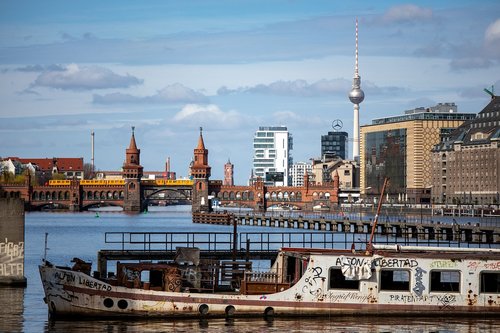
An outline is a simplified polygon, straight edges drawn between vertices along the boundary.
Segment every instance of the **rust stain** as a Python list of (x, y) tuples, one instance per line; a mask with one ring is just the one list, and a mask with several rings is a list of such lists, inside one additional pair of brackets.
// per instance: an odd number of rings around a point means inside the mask
[(378, 303), (378, 299), (373, 295), (374, 288), (370, 287), (369, 289), (368, 302), (372, 304), (377, 303)]
[(477, 303), (477, 299), (478, 295), (476, 294), (471, 294), (473, 293), (472, 290), (469, 290), (467, 297), (467, 304), (470, 306), (472, 306), (476, 304)]

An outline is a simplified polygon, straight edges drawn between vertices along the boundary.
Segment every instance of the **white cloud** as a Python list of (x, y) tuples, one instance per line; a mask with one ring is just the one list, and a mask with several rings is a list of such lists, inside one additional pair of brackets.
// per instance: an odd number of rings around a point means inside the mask
[(216, 129), (224, 128), (225, 129), (234, 129), (247, 122), (246, 117), (234, 111), (223, 112), (217, 105), (211, 104), (204, 105), (196, 104), (188, 104), (183, 107), (181, 111), (174, 115), (172, 119), (176, 122), (197, 126), (201, 126)]
[(34, 82), (32, 86), (39, 86), (48, 87), (65, 90), (88, 90), (114, 88), (125, 88), (134, 85), (142, 84), (142, 80), (128, 74), (124, 76), (115, 73), (108, 69), (97, 66), (79, 66), (76, 64), (70, 64), (62, 68), (46, 70), (39, 75)]
[(265, 84), (259, 84), (252, 87), (241, 87), (234, 89), (230, 89), (226, 87), (221, 87), (218, 91), (218, 95), (224, 95), (232, 93), (254, 93), (275, 95), (296, 96), (308, 97), (334, 94), (338, 93), (345, 94), (350, 89), (351, 83), (347, 79), (320, 80), (311, 84), (304, 80), (298, 79), (300, 80), (288, 81), (284, 81), (282, 80), (273, 82), (267, 85)]
[(134, 96), (129, 94), (117, 93), (113, 93), (102, 95), (95, 94), (93, 97), (93, 103), (98, 104), (113, 104), (136, 103), (142, 103), (146, 104), (153, 103), (203, 103), (208, 101), (208, 98), (204, 95), (179, 83), (175, 83), (164, 88), (158, 91), (156, 94), (148, 96)]
[(488, 42), (492, 42), (498, 40), (500, 40), (500, 19), (498, 19), (487, 27), (485, 34), (485, 40)]
[(433, 13), (431, 9), (421, 7), (411, 4), (405, 4), (403, 5), (399, 5), (392, 7), (386, 11), (383, 15), (380, 20), (381, 22), (386, 24), (399, 23), (414, 23), (418, 21), (427, 20), (432, 19)]
[[(352, 81), (345, 79), (340, 78), (329, 80), (323, 79), (310, 84), (306, 80), (283, 81), (276, 81), (269, 84), (259, 84), (252, 87), (241, 87), (234, 89), (230, 89), (226, 87), (222, 87), (216, 92), (220, 95), (225, 95), (233, 93), (251, 93), (286, 96), (309, 97), (340, 95), (347, 95), (352, 86)], [(390, 93), (391, 94), (403, 92), (405, 89), (391, 86), (385, 87), (380, 87), (369, 81), (364, 81), (361, 86), (371, 93), (379, 95)]]
[(484, 41), (485, 39), (485, 48), (487, 53), (493, 57), (500, 58), (500, 19), (497, 19), (496, 21), (489, 25), (485, 32)]

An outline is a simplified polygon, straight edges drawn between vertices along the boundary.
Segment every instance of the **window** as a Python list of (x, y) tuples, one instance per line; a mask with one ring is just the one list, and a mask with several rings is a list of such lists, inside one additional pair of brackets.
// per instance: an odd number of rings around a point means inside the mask
[(332, 268), (334, 267), (330, 268), (329, 277), (329, 289), (344, 289), (359, 290), (359, 285), (360, 281), (358, 280), (346, 280), (345, 276), (342, 273), (341, 269), (339, 268)]
[(430, 276), (430, 292), (460, 292), (460, 271), (431, 271)]
[(494, 293), (499, 294), (500, 292), (500, 273), (492, 272), (481, 272), (480, 277), (480, 292), (483, 293)]
[(380, 275), (380, 291), (410, 291), (410, 272), (407, 270), (381, 270)]

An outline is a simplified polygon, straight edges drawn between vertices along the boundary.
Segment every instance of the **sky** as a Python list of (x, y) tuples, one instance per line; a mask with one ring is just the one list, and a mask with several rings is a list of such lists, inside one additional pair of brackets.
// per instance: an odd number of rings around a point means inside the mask
[(83, 157), (86, 164), (91, 162), (91, 132), (95, 131), (95, 167), (100, 170), (121, 170), (133, 126), (145, 171), (164, 170), (167, 157), (178, 177), (186, 177), (201, 126), (212, 169), (212, 179), (223, 179), (223, 166), (229, 159), (234, 165), (235, 185), (245, 185), (250, 175), (253, 155), (252, 139), (259, 126), (286, 126), (293, 136), (294, 145), (292, 153), (295, 162), (306, 162), (321, 155), (321, 136), (332, 130), (332, 120), (340, 119), (344, 125), (343, 130), (352, 135), (353, 107), (347, 96), (352, 86), (355, 48), (355, 19), (359, 20), (359, 72), (365, 99), (360, 106), (360, 125), (370, 124), (373, 119), (401, 114), (406, 110), (449, 102), (457, 103), (459, 112), (479, 113), (490, 100), (483, 88), (500, 90), (500, 2), (496, 0), (389, 1), (279, 0), (240, 0), (132, 1), (122, 0), (48, 1), (1, 0), (0, 8), (0, 157), (16, 156), (24, 158)]

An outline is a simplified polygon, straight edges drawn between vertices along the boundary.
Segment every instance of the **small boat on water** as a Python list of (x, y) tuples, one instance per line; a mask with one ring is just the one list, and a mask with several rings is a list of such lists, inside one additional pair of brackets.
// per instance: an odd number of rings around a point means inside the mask
[[(382, 202), (380, 200), (370, 239), (365, 250), (339, 250), (333, 249), (283, 248), (279, 250), (269, 272), (250, 271), (250, 261), (241, 270), (235, 260), (231, 270), (223, 270), (220, 261), (200, 258), (198, 248), (178, 248), (175, 259), (168, 261), (125, 263), (116, 263), (116, 273), (103, 277), (98, 274), (91, 276), (91, 264), (75, 258), (73, 268), (56, 266), (44, 259), (39, 269), (50, 316), (97, 317), (202, 317), (269, 316), (404, 315), (427, 316), (500, 316), (500, 249), (482, 249), (384, 245), (371, 244)], [(222, 283), (228, 272), (232, 276), (230, 285)], [(382, 189), (383, 195), (387, 180)]]
[(479, 249), (408, 247), (393, 245), (374, 245), (371, 251), (362, 251), (286, 248), (280, 250), (270, 272), (244, 272), (238, 283), (230, 288), (219, 286), (217, 268), (195, 260), (187, 264), (172, 262), (148, 263), (117, 263), (117, 275), (99, 279), (90, 275), (90, 265), (77, 259), (73, 268), (56, 266), (46, 261), (39, 268), (50, 315), (84, 317), (173, 317), (276, 316), (392, 315), (487, 316), (500, 316), (500, 249), (483, 250)]

